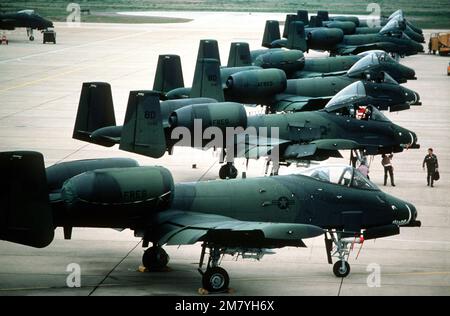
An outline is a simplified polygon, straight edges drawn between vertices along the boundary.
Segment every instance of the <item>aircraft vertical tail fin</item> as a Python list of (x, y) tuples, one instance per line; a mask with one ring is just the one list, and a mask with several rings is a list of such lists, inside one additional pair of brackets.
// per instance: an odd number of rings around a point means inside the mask
[(236, 67), (251, 66), (252, 64), (251, 55), (250, 51), (249, 44), (244, 42), (233, 42), (235, 43), (231, 43), (227, 67)]
[(197, 60), (206, 58), (218, 60), (220, 68), (221, 62), (218, 43), (216, 40), (206, 39), (204, 40), (200, 40), (200, 42), (197, 56)]
[(309, 27), (323, 27), (323, 22), (322, 17), (318, 16), (311, 16), (309, 23)]
[(119, 148), (122, 150), (140, 154), (154, 158), (159, 158), (163, 156), (166, 150), (166, 140), (159, 98), (159, 93), (154, 91), (131, 91), (129, 97), (124, 123), (123, 125)]
[(323, 21), (329, 21), (329, 15), (328, 11), (320, 10), (317, 13), (317, 17), (318, 17)]
[(290, 26), (292, 22), (298, 21), (300, 20), (298, 16), (298, 15), (293, 14), (289, 14), (285, 16), (287, 17), (286, 18), (283, 33), (283, 38), (288, 38), (289, 34)]
[(309, 21), (309, 15), (307, 10), (299, 10), (297, 11), (297, 15), (299, 19), (299, 21), (300, 21), (304, 23), (304, 25), (308, 25)]
[(180, 57), (177, 55), (160, 55), (158, 59), (158, 63), (154, 81), (153, 90), (165, 93), (177, 88), (181, 88), (184, 87), (184, 82), (182, 69)]
[(308, 49), (306, 37), (305, 30), (303, 22), (299, 21), (296, 21), (291, 23), (289, 31), (290, 31), (288, 38), (287, 48), (292, 49), (300, 50), (303, 51), (307, 51)]
[(2, 179), (0, 182), (0, 199), (2, 204), (0, 208), (0, 239), (38, 248), (44, 248), (52, 242), (54, 235), (53, 216), (49, 201), (44, 161), (42, 154), (37, 152), (23, 151), (17, 151), (13, 152), (0, 152), (0, 171), (2, 175)]
[(224, 94), (221, 80), (220, 69), (220, 65), (218, 59), (204, 58), (202, 59), (198, 59), (197, 61), (190, 97), (195, 98), (203, 97), (212, 98), (220, 102), (224, 102)]
[(262, 46), (268, 48), (272, 48), (272, 45), (271, 45), (274, 41), (282, 39), (281, 38), (280, 31), (279, 22), (275, 20), (269, 20), (267, 21), (266, 21), (264, 33), (263, 37)]
[[(103, 82), (84, 82), (82, 87), (73, 134), (72, 138), (89, 142), (94, 142), (91, 135), (94, 131), (105, 127), (116, 126), (111, 88), (110, 84)], [(99, 143), (101, 145), (108, 146), (112, 146), (115, 144), (107, 143)]]

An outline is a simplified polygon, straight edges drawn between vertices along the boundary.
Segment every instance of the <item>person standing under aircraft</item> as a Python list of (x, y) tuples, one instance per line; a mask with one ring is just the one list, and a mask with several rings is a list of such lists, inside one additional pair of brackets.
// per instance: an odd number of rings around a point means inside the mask
[(396, 186), (394, 180), (394, 175), (392, 162), (393, 156), (393, 154), (388, 155), (384, 154), (382, 156), (382, 164), (384, 168), (384, 186), (388, 185), (387, 184), (388, 176), (390, 177), (391, 184), (394, 188)]
[(435, 174), (438, 170), (439, 167), (438, 162), (437, 156), (433, 153), (433, 149), (429, 147), (428, 152), (429, 153), (425, 156), (422, 167), (425, 171), (425, 164), (427, 168), (427, 185), (433, 187), (434, 187), (434, 180)]
[(357, 169), (360, 173), (364, 175), (367, 179), (370, 179), (369, 174), (369, 167), (367, 162), (367, 158), (365, 157), (363, 157), (360, 165)]

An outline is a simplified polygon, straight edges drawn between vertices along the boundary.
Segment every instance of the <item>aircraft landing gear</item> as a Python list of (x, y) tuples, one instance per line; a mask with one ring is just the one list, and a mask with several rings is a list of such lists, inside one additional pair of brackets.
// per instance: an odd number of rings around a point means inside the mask
[(142, 260), (142, 262), (145, 268), (150, 271), (160, 271), (167, 267), (170, 258), (169, 256), (163, 248), (159, 246), (153, 246), (145, 250)]
[(30, 41), (34, 41), (33, 29), (27, 28), (27, 36), (28, 36)]
[(227, 162), (226, 164), (221, 167), (219, 171), (219, 175), (220, 179), (225, 179), (230, 178), (228, 179), (233, 179), (237, 178), (238, 174), (238, 171), (232, 162)]
[(355, 243), (363, 243), (360, 239), (352, 237), (342, 238), (341, 233), (333, 231), (327, 232), (325, 241), (329, 263), (332, 264), (332, 257), (339, 259), (333, 264), (333, 272), (336, 277), (343, 278), (347, 277), (350, 273), (350, 266), (348, 260), (350, 254), (350, 250)]
[(343, 260), (342, 261), (338, 261), (334, 264), (333, 269), (333, 273), (334, 273), (336, 277), (344, 278), (348, 276), (350, 272), (350, 266), (348, 262)]
[[(199, 271), (202, 276), (202, 284), (203, 288), (210, 293), (221, 293), (229, 291), (229, 285), (230, 279), (228, 274), (225, 269), (219, 267), (219, 261), (222, 254), (223, 250), (216, 246), (205, 243), (202, 246), (202, 251), (199, 266)], [(206, 251), (206, 248), (209, 248), (209, 257), (207, 266), (206, 271), (202, 272), (202, 268)]]

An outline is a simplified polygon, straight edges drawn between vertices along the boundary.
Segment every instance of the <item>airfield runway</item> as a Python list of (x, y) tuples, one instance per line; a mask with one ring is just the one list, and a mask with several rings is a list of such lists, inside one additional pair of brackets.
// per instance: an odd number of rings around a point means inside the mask
[[(191, 84), (199, 39), (218, 39), (223, 65), (227, 61), (229, 44), (234, 41), (248, 41), (252, 49), (259, 49), (265, 19), (284, 19), (282, 14), (215, 13), (189, 14), (176, 15), (192, 19), (190, 23), (129, 25), (111, 24), (84, 24), (80, 27), (70, 27), (64, 23), (56, 23), (57, 44), (41, 45), (42, 37), (38, 33), (35, 42), (28, 42), (24, 29), (9, 33), (9, 46), (0, 45), (0, 151), (33, 150), (43, 152), (48, 166), (58, 162), (98, 157), (134, 157), (143, 165), (164, 165), (172, 171), (176, 181), (192, 181), (214, 179), (218, 176), (219, 163), (212, 152), (201, 153), (190, 149), (175, 149), (175, 155), (156, 160), (84, 143), (71, 139), (81, 85), (84, 81), (105, 81), (111, 83), (118, 122), (123, 121), (129, 90), (152, 89), (158, 54), (168, 53), (181, 55), (186, 86)], [(223, 266), (229, 272), (235, 295), (450, 295), (450, 78), (446, 74), (449, 58), (423, 54), (405, 58), (401, 62), (416, 70), (418, 80), (406, 84), (421, 95), (423, 106), (399, 113), (386, 115), (399, 124), (418, 133), (422, 149), (410, 150), (395, 156), (394, 163), (397, 187), (382, 187), (385, 191), (416, 204), (422, 228), (404, 228), (398, 236), (365, 243), (357, 260), (358, 245), (350, 258), (352, 273), (344, 280), (334, 277), (331, 266), (327, 264), (323, 237), (306, 241), (307, 249), (288, 248), (277, 250), (275, 255), (266, 256), (261, 261), (224, 259)], [(107, 229), (74, 229), (72, 241), (64, 241), (59, 228), (54, 242), (46, 249), (35, 249), (0, 241), (0, 295), (196, 295), (202, 279), (196, 270), (200, 252), (200, 246), (166, 247), (171, 259), (169, 273), (138, 273), (143, 248), (130, 230), (121, 232)], [(442, 180), (432, 189), (427, 187), (421, 165), (427, 147), (434, 147), (438, 156)], [(68, 288), (65, 282), (70, 273), (65, 270), (71, 262), (81, 266), (81, 288)], [(371, 176), (376, 184), (382, 185), (383, 174), (379, 156), (371, 164)], [(374, 266), (381, 269), (380, 287), (369, 287), (366, 281)], [(264, 161), (250, 161), (248, 176), (263, 176)], [(295, 172), (296, 168), (288, 168), (281, 173)], [(243, 164), (239, 162), (238, 167), (242, 172)], [(433, 31), (425, 30), (427, 37)], [(195, 162), (197, 169), (190, 168)]]

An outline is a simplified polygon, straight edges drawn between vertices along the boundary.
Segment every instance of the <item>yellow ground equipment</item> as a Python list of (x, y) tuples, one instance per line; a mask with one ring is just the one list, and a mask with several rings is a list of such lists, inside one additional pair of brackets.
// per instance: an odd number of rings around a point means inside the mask
[(430, 49), (434, 55), (437, 51), (441, 56), (447, 56), (450, 52), (450, 33), (432, 33), (430, 39)]

